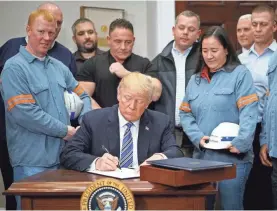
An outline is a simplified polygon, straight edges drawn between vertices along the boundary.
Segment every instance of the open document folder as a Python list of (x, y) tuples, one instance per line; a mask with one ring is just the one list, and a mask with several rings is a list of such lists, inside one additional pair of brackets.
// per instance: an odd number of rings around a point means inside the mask
[(128, 168), (124, 168), (118, 169), (118, 168), (114, 171), (101, 171), (97, 170), (89, 171), (87, 172), (100, 175), (102, 175), (115, 178), (121, 179), (125, 179), (136, 178), (140, 177), (140, 173), (139, 168), (133, 169)]

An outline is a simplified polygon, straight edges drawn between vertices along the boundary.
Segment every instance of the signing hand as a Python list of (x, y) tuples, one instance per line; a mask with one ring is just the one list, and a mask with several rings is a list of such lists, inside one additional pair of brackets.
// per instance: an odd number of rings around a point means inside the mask
[(268, 151), (268, 147), (267, 144), (266, 144), (262, 145), (262, 146), (260, 150), (259, 156), (261, 161), (263, 165), (270, 167), (272, 167), (272, 163), (269, 159)]
[(117, 169), (117, 166), (119, 161), (117, 157), (110, 155), (112, 154), (105, 153), (102, 157), (98, 158), (95, 164), (96, 170), (105, 171), (113, 171)]
[(121, 63), (117, 62), (116, 62), (112, 64), (111, 64), (109, 69), (112, 74), (114, 73), (116, 75), (120, 78), (122, 78), (130, 73), (129, 71), (125, 69)]

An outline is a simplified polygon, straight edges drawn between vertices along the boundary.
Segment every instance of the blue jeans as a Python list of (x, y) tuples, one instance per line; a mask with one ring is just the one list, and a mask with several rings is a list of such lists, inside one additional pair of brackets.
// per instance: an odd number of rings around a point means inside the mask
[(234, 179), (219, 181), (218, 185), (221, 207), (222, 210), (243, 210), (243, 199), (246, 182), (248, 178), (250, 171), (252, 167), (252, 163), (244, 163), (240, 164), (236, 164), (236, 178)]
[[(43, 167), (33, 167), (19, 166), (13, 167), (14, 181), (15, 182), (19, 181), (25, 178), (36, 174), (47, 170), (51, 170), (58, 169), (59, 165), (58, 165), (51, 167), (47, 168)], [(16, 196), (15, 199), (16, 197), (17, 206), (17, 210), (21, 210), (21, 203), (20, 196)]]

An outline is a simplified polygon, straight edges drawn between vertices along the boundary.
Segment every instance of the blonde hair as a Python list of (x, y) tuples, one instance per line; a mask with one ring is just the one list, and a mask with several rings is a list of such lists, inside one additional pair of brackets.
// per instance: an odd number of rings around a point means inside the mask
[(40, 10), (36, 10), (32, 12), (31, 13), (29, 16), (28, 21), (28, 25), (31, 26), (38, 17), (42, 16), (44, 20), (48, 21), (49, 22), (55, 22), (55, 19), (53, 15), (49, 12), (47, 10), (39, 9)]
[(133, 72), (122, 78), (121, 82), (119, 84), (118, 89), (125, 88), (130, 89), (133, 91), (135, 91), (142, 94), (147, 94), (149, 97), (148, 101), (152, 99), (153, 92), (154, 90), (152, 83), (151, 77), (149, 76), (147, 76), (138, 72)]

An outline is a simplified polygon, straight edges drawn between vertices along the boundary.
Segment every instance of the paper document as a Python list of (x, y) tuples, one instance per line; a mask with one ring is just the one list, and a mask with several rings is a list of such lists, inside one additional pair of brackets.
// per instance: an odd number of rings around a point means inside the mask
[(102, 175), (115, 178), (122, 179), (136, 178), (140, 177), (140, 175), (139, 168), (133, 169), (125, 168), (121, 168), (121, 170), (119, 169), (114, 170), (116, 171), (98, 171), (100, 170), (87, 171), (90, 173), (101, 175)]

